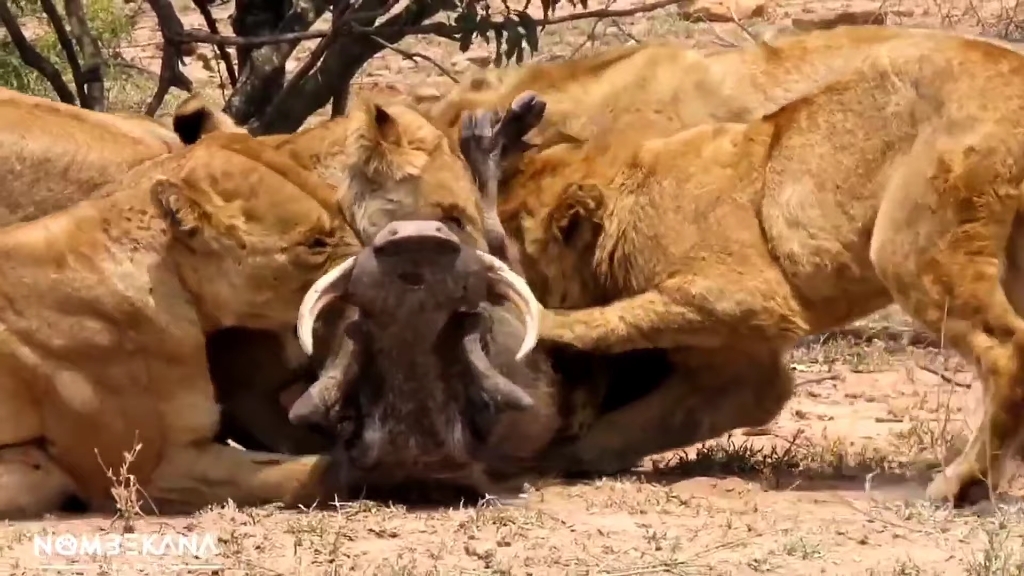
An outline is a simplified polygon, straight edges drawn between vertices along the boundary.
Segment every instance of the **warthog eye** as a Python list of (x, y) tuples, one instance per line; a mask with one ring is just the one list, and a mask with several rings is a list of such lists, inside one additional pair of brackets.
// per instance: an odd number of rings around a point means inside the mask
[(460, 218), (456, 216), (446, 216), (440, 221), (446, 225), (454, 227), (461, 231), (465, 231), (466, 227), (464, 221)]

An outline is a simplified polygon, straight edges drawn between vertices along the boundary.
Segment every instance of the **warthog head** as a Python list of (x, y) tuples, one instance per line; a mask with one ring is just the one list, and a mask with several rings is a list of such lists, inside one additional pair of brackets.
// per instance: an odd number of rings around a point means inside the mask
[(298, 323), (299, 340), (308, 355), (314, 349), (314, 322), (321, 316), (346, 335), (318, 382), (291, 409), (292, 422), (330, 426), (339, 438), (340, 482), (349, 489), (377, 495), (401, 487), (435, 485), (467, 488), (478, 493), (508, 492), (502, 480), (514, 477), (517, 468), (547, 444), (559, 423), (553, 395), (554, 377), (546, 357), (530, 353), (536, 344), (540, 307), (525, 280), (519, 274), (496, 213), (497, 175), (504, 142), (518, 141), (542, 116), (543, 103), (531, 96), (518, 100), (500, 122), (498, 115), (466, 118), (462, 150), (484, 192), (480, 218), (486, 251), (468, 242), (450, 222), (416, 218), (417, 214), (406, 214), (383, 227), (364, 250), (325, 274), (309, 291), (300, 307)]

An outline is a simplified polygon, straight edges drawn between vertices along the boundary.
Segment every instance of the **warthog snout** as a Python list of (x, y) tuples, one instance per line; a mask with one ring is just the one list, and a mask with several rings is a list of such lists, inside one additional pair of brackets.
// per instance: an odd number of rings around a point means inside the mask
[(442, 223), (434, 221), (397, 221), (388, 225), (378, 233), (372, 244), (373, 254), (379, 258), (399, 258), (406, 259), (415, 254), (422, 254), (428, 257), (449, 257), (454, 262), (462, 248), (457, 237)]
[[(394, 221), (378, 233), (363, 261), (356, 264), (350, 284), (350, 302), (371, 314), (383, 306), (392, 307), (394, 303), (387, 300), (409, 298), (408, 288), (420, 290), (417, 298), (425, 299), (423, 305), (445, 308), (474, 309), (486, 298), (488, 278), (485, 265), (476, 252), (461, 245), (458, 238), (442, 223), (435, 221)], [(359, 290), (358, 285), (366, 285), (366, 292)]]
[(521, 359), (536, 345), (540, 306), (525, 281), (495, 256), (460, 243), (458, 238), (439, 221), (395, 221), (380, 231), (371, 246), (334, 268), (318, 280), (307, 293), (300, 307), (297, 328), (301, 346), (307, 354), (312, 354), (314, 321), (325, 305), (337, 297), (360, 309), (364, 316), (390, 317), (401, 310), (400, 316), (422, 319), (421, 314), (444, 310), (444, 317), (457, 309), (472, 310), (485, 300), (489, 288), (513, 303), (523, 316), (527, 329), (516, 357)]

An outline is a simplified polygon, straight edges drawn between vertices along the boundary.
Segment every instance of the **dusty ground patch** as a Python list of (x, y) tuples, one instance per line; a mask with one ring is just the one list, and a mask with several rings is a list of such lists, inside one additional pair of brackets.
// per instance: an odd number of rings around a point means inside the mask
[[(793, 354), (792, 365), (801, 383), (796, 397), (770, 428), (740, 431), (686, 451), (655, 456), (635, 473), (596, 481), (533, 487), (524, 508), (467, 507), (454, 509), (414, 510), (365, 502), (326, 505), (310, 511), (220, 508), (187, 518), (75, 519), (12, 524), (0, 531), (0, 570), (16, 574), (39, 574), (42, 564), (78, 564), (59, 573), (91, 573), (326, 574), (849, 574), (905, 575), (946, 574), (1017, 576), (1024, 574), (1024, 507), (1012, 499), (995, 508), (961, 512), (922, 503), (920, 496), (933, 468), (962, 443), (966, 412), (971, 408), (971, 373), (954, 357), (929, 348), (910, 348), (881, 341), (853, 343), (840, 337), (820, 343), (815, 339)], [(115, 538), (128, 528), (140, 535), (211, 534), (216, 542), (207, 557), (153, 556), (36, 556), (33, 538), (48, 531)], [(1024, 496), (1024, 482), (1016, 481), (1010, 495)], [(200, 564), (224, 567), (186, 568)]]
[[(965, 419), (972, 407), (973, 375), (956, 357), (933, 348), (908, 346), (897, 341), (816, 338), (792, 355), (792, 367), (801, 383), (796, 397), (770, 428), (741, 431), (687, 451), (657, 456), (635, 474), (585, 483), (535, 487), (523, 509), (485, 507), (421, 511), (361, 502), (323, 506), (308, 512), (219, 508), (188, 518), (78, 519), (12, 524), (0, 528), (0, 573), (40, 574), (42, 564), (77, 564), (59, 573), (416, 574), (827, 574), (1024, 576), (1024, 507), (1012, 502), (993, 510), (958, 512), (921, 503), (920, 497), (931, 472), (963, 444)], [(784, 0), (765, 5), (763, 17), (744, 20), (744, 27), (685, 18), (675, 9), (638, 18), (576, 23), (544, 32), (541, 58), (564, 57), (643, 38), (674, 37), (703, 49), (750, 41), (748, 34), (772, 36), (844, 14), (886, 13), (891, 23), (918, 26), (941, 26), (1016, 39), (1016, 4), (991, 1), (911, 1), (878, 3), (840, 0), (809, 2)], [(115, 537), (130, 527), (139, 535), (186, 533), (214, 535), (217, 554), (202, 558), (119, 556), (37, 557), (33, 550), (34, 536), (48, 532)], [(445, 86), (449, 81), (430, 64), (386, 52), (369, 64), (357, 80), (356, 90), (399, 91)], [(125, 64), (153, 73), (160, 64), (152, 14), (140, 7), (131, 41), (118, 49)], [(456, 72), (473, 65), (450, 44), (436, 39), (405, 40), (401, 47), (422, 52)], [(220, 93), (217, 77), (198, 56), (188, 60), (187, 73), (212, 97)], [(909, 329), (899, 315), (886, 314), (871, 321), (884, 332)], [(202, 27), (198, 15), (183, 2), (178, 4), (186, 26)], [(230, 1), (213, 9), (223, 28), (233, 8)], [(1024, 484), (1019, 479), (1009, 491), (1024, 497)], [(204, 562), (225, 568), (195, 568)]]

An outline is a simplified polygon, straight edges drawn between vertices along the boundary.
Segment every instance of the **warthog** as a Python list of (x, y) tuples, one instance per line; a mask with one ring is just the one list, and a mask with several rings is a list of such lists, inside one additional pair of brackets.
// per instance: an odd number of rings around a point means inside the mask
[[(465, 119), (460, 146), (483, 190), (483, 223), (488, 252), (462, 240), (453, 226), (436, 220), (394, 220), (379, 231), (368, 248), (322, 277), (307, 294), (299, 313), (300, 342), (311, 353), (313, 321), (339, 300), (358, 311), (355, 317), (328, 320), (343, 328), (348, 346), (292, 409), (293, 422), (327, 424), (338, 437), (337, 479), (351, 491), (372, 496), (410, 496), (409, 488), (426, 486), (431, 499), (452, 493), (440, 487), (455, 488), (455, 494), (491, 495), (504, 499), (518, 492), (523, 480), (536, 470), (552, 440), (572, 431), (571, 382), (561, 374), (600, 378), (618, 363), (636, 367), (638, 354), (628, 358), (572, 355), (555, 351), (556, 363), (548, 350), (533, 350), (539, 308), (528, 286), (514, 270), (519, 269), (515, 247), (510, 245), (496, 216), (497, 172), (504, 152), (518, 153), (522, 138), (542, 117), (544, 103), (530, 95), (516, 100), (504, 118), (491, 114)], [(645, 381), (656, 382), (661, 377), (652, 373)]]

